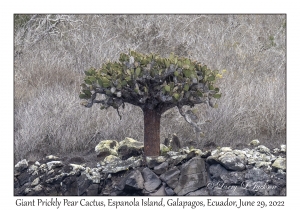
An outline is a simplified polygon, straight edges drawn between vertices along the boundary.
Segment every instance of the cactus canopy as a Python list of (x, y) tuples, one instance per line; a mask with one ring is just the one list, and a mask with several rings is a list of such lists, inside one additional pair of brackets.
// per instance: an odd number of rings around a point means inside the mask
[[(95, 103), (101, 103), (101, 109), (112, 107), (117, 109), (121, 106), (125, 107), (125, 103), (129, 103), (141, 107), (144, 113), (148, 110), (153, 112), (160, 117), (161, 114), (167, 110), (176, 106), (181, 110), (183, 106), (187, 105), (192, 107), (196, 104), (207, 103), (214, 108), (214, 104), (210, 100), (214, 98), (219, 99), (221, 95), (219, 88), (214, 85), (217, 78), (221, 76), (217, 70), (212, 71), (205, 65), (187, 58), (179, 57), (171, 53), (168, 58), (163, 58), (157, 54), (143, 54), (130, 50), (128, 54), (121, 53), (118, 62), (110, 62), (104, 63), (100, 69), (91, 68), (85, 72), (84, 82), (81, 86), (81, 92), (79, 97), (85, 101), (81, 103), (86, 107), (90, 107)], [(96, 99), (97, 94), (105, 95), (105, 98), (100, 100)], [(146, 123), (144, 128), (146, 131)], [(146, 121), (146, 114), (144, 116)]]

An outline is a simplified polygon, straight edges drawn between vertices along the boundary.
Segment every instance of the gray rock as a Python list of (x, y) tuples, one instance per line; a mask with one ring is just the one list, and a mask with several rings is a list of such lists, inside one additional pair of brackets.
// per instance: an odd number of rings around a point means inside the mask
[(209, 194), (208, 189), (206, 188), (202, 188), (193, 192), (188, 193), (187, 196), (208, 196)]
[(206, 152), (202, 152), (202, 155), (201, 153), (200, 157), (205, 158), (209, 157), (211, 155), (211, 151), (204, 151)]
[(209, 167), (209, 172), (211, 176), (212, 179), (215, 180), (221, 180), (221, 175), (227, 174), (228, 172), (224, 167), (219, 164), (214, 164)]
[(115, 140), (103, 140), (95, 147), (95, 151), (97, 155), (97, 157), (102, 158), (107, 157), (105, 156), (111, 155), (118, 156), (118, 154), (117, 150), (119, 146), (119, 143)]
[(124, 160), (130, 158), (128, 157), (138, 156), (142, 154), (144, 148), (144, 144), (143, 143), (138, 141), (131, 138), (126, 137), (124, 140), (119, 143), (119, 147), (117, 151), (118, 151), (119, 157)]
[(23, 186), (26, 182), (27, 183), (31, 181), (31, 176), (26, 170), (24, 171), (18, 176), (17, 175), (18, 184), (19, 186)]
[(269, 162), (259, 161), (255, 163), (255, 167), (258, 168), (264, 167), (268, 167), (273, 163)]
[(176, 156), (180, 155), (180, 152), (170, 151), (166, 153), (168, 154), (165, 156), (169, 157)]
[(221, 163), (220, 162), (217, 155), (213, 156), (211, 156), (207, 157), (206, 162), (210, 165), (217, 164)]
[(21, 172), (26, 169), (28, 168), (28, 163), (26, 159), (24, 159), (20, 161), (15, 165), (15, 170), (19, 172)]
[(272, 165), (272, 167), (278, 169), (282, 169), (284, 172), (286, 169), (286, 158), (278, 157), (274, 162)]
[(160, 179), (166, 183), (167, 183), (167, 185), (173, 189), (177, 186), (180, 172), (181, 171), (176, 168), (178, 167), (173, 167), (173, 168), (169, 170), (160, 176)]
[(249, 144), (249, 145), (254, 146), (258, 146), (260, 143), (258, 139), (254, 139), (256, 140), (252, 140)]
[(286, 173), (280, 170), (279, 169), (277, 173), (273, 172), (271, 172), (271, 179), (273, 184), (281, 188), (287, 187), (286, 186)]
[(122, 160), (118, 157), (114, 155), (110, 155), (106, 156), (104, 160), (102, 161), (107, 164), (108, 163), (110, 163), (115, 161), (119, 161)]
[(99, 194), (99, 184), (91, 184), (86, 190), (86, 195), (89, 196), (98, 196)]
[(40, 178), (38, 177), (32, 181), (31, 186), (33, 187), (39, 184), (40, 180)]
[(66, 177), (61, 183), (61, 190), (63, 195), (66, 196), (76, 196), (78, 195), (78, 191), (77, 187), (78, 183), (77, 182), (77, 178), (74, 176), (68, 176), (70, 177)]
[(174, 190), (174, 192), (178, 195), (184, 195), (188, 193), (196, 190), (207, 185), (207, 173), (205, 167), (205, 161), (200, 157), (196, 157), (183, 164), (181, 168), (181, 173), (180, 175), (178, 184)]
[(241, 171), (245, 169), (245, 161), (241, 157), (234, 154), (230, 152), (227, 152), (219, 157), (219, 160), (222, 165), (226, 168), (230, 170), (239, 171)]
[(286, 153), (286, 145), (280, 145), (280, 152)]
[(166, 161), (167, 158), (164, 156), (160, 156), (156, 157), (146, 157), (146, 162), (148, 167), (152, 169), (153, 168), (157, 166)]
[(150, 193), (150, 196), (166, 196), (167, 195), (165, 191), (165, 187), (163, 184), (156, 192), (152, 193)]
[(104, 166), (102, 172), (105, 173), (117, 173), (117, 172), (129, 170), (131, 168), (133, 168), (138, 167), (142, 165), (142, 159), (138, 157), (133, 157), (126, 160), (121, 160), (112, 162)]
[(93, 184), (93, 181), (90, 179), (85, 175), (82, 175), (77, 178), (78, 188), (77, 187), (78, 191), (78, 196), (80, 196), (84, 194), (91, 184)]
[(257, 151), (259, 151), (261, 153), (270, 154), (270, 149), (264, 146), (264, 145), (260, 145), (257, 147)]
[(49, 171), (55, 168), (62, 167), (63, 165), (64, 164), (60, 161), (50, 161), (52, 162), (48, 162), (47, 165)]
[(175, 195), (175, 193), (173, 189), (169, 187), (166, 186), (165, 189), (165, 193), (167, 196), (171, 196)]
[(145, 182), (144, 183), (144, 187), (147, 191), (152, 192), (156, 190), (161, 184), (161, 180), (159, 179), (157, 175), (148, 168), (144, 168), (142, 171), (143, 178)]
[(100, 183), (102, 176), (99, 169), (98, 168), (94, 168), (90, 169), (88, 166), (85, 171), (81, 174), (87, 175), (85, 176), (95, 184), (100, 184)]
[(126, 191), (133, 192), (131, 191), (142, 190), (144, 187), (144, 180), (142, 175), (140, 171), (136, 170), (135, 170), (131, 172), (126, 178), (124, 189)]
[(182, 162), (182, 161), (187, 159), (187, 154), (183, 154), (185, 155), (172, 156), (167, 159), (168, 163), (171, 165), (177, 165)]
[(271, 177), (262, 170), (263, 169), (257, 168), (253, 167), (255, 168), (253, 168), (249, 170), (245, 173), (245, 179), (247, 180), (251, 180), (255, 182), (260, 181), (264, 181), (269, 182), (270, 178)]
[(159, 165), (154, 167), (153, 171), (155, 171), (153, 172), (159, 175), (163, 174), (164, 173), (168, 170), (168, 162), (164, 162)]
[(275, 195), (279, 195), (280, 194), (280, 190), (278, 187), (268, 183), (264, 181), (253, 181), (249, 180), (251, 181), (246, 181), (246, 188), (248, 191), (250, 195), (261, 196)]
[(244, 173), (240, 172), (231, 172), (224, 174), (220, 176), (224, 183), (228, 185), (239, 185), (244, 181), (245, 177)]
[(190, 159), (197, 156), (201, 156), (203, 154), (201, 150), (199, 149), (192, 149), (192, 151), (191, 149), (187, 155), (187, 159)]

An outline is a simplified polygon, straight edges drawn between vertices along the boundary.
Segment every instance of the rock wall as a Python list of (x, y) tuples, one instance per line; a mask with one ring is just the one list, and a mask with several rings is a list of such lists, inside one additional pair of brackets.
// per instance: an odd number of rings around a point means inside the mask
[(202, 151), (198, 149), (181, 148), (178, 152), (172, 151), (165, 145), (161, 145), (161, 157), (143, 157), (143, 144), (133, 139), (127, 138), (119, 143), (113, 140), (106, 140), (99, 143), (94, 149), (99, 160), (96, 167), (89, 167), (79, 158), (66, 159), (50, 155), (36, 162), (28, 162), (24, 159), (15, 165), (14, 178), (14, 192), (16, 196), (46, 196), (58, 196), (62, 195), (69, 196), (78, 195), (78, 196), (133, 195), (162, 196), (202, 196), (222, 195), (227, 196), (282, 195), (286, 195), (286, 152), (285, 145), (272, 150), (260, 144), (258, 140), (251, 141), (248, 148), (240, 150), (234, 150), (228, 147), (218, 148), (212, 151)]

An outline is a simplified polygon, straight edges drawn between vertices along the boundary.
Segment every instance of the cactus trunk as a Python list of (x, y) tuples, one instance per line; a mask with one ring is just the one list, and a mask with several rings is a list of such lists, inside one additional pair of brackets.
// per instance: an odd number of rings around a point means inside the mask
[(143, 110), (144, 116), (144, 152), (145, 156), (159, 156), (160, 154), (160, 121), (161, 115), (158, 111), (149, 109), (145, 109)]

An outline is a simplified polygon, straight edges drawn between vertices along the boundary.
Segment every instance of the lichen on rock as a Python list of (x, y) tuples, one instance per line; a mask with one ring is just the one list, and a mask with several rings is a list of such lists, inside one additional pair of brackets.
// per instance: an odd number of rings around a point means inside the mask
[(97, 157), (103, 158), (109, 155), (113, 155), (118, 156), (118, 152), (117, 152), (119, 145), (119, 143), (115, 140), (103, 140), (95, 147), (95, 151), (97, 155)]

